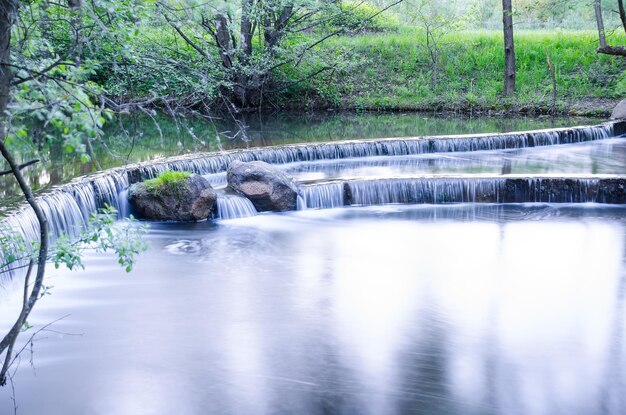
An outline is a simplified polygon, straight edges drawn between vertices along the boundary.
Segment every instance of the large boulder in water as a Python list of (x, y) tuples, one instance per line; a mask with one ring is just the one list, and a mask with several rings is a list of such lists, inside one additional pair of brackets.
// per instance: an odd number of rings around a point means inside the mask
[(297, 206), (298, 189), (292, 178), (288, 176), (275, 167), (267, 163), (261, 161), (245, 162), (235, 161), (230, 164), (227, 173), (227, 178), (228, 184), (232, 189), (248, 198), (259, 212), (266, 211), (282, 211), (295, 210)]
[(614, 109), (612, 113), (611, 118), (613, 120), (625, 120), (626, 118), (626, 99), (625, 99), (621, 101), (620, 101)]
[(207, 219), (216, 201), (216, 194), (208, 181), (200, 175), (183, 172), (167, 172), (154, 179), (132, 185), (128, 193), (129, 201), (139, 218), (155, 220), (190, 221), (197, 221)]

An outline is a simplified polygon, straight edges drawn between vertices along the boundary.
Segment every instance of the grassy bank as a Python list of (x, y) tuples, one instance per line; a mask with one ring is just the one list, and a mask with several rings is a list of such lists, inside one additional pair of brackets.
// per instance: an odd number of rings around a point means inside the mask
[[(335, 54), (342, 50), (350, 52), (352, 61), (340, 71), (301, 83), (288, 94), (283, 101), (287, 106), (322, 107), (334, 107), (357, 110), (439, 110), (459, 112), (495, 113), (504, 112), (529, 113), (548, 113), (554, 110), (552, 82), (546, 58), (546, 49), (555, 68), (557, 84), (556, 112), (574, 115), (606, 115), (620, 99), (626, 97), (626, 59), (595, 54), (597, 34), (591, 31), (536, 31), (520, 32), (516, 34), (517, 96), (509, 100), (502, 98), (502, 79), (504, 68), (502, 34), (498, 31), (481, 31), (459, 32), (445, 36), (439, 46), (439, 80), (434, 84), (432, 74), (432, 62), (425, 41), (425, 33), (416, 28), (404, 27), (394, 31), (335, 38), (323, 45), (324, 53)], [(609, 41), (614, 44), (626, 44), (626, 35), (613, 35)]]

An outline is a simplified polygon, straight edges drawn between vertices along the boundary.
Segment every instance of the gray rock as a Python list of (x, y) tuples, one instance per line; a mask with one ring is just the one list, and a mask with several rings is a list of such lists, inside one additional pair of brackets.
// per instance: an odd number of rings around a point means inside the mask
[(613, 120), (622, 119), (626, 119), (626, 99), (624, 99), (617, 104), (612, 113), (611, 118)]
[(139, 218), (155, 220), (190, 221), (197, 221), (207, 219), (216, 201), (216, 193), (206, 179), (196, 174), (192, 174), (176, 185), (162, 186), (157, 189), (150, 189), (144, 182), (133, 184), (129, 190), (129, 201)]
[(248, 198), (259, 212), (266, 211), (282, 211), (295, 210), (297, 206), (297, 201), (298, 189), (292, 178), (288, 176), (275, 167), (267, 163), (261, 161), (245, 162), (235, 161), (230, 164), (227, 173), (227, 178), (228, 184), (232, 189)]

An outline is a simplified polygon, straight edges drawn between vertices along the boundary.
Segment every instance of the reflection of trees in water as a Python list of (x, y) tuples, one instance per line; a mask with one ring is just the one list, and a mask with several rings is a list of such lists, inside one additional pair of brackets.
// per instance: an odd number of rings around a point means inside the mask
[(416, 343), (411, 344), (399, 354), (398, 361), (401, 367), (399, 372), (397, 390), (392, 391), (397, 402), (397, 414), (456, 414), (467, 413), (465, 407), (461, 407), (454, 399), (453, 392), (450, 388), (449, 374), (450, 370), (449, 356), (451, 352), (448, 332), (450, 328), (437, 312), (437, 303), (425, 292), (420, 302), (422, 306), (416, 311), (417, 318), (414, 322), (415, 332), (408, 335), (410, 339), (415, 339)]
[(626, 330), (625, 321), (626, 306), (625, 302), (626, 298), (626, 251), (622, 260), (622, 267), (621, 274), (616, 289), (616, 296), (614, 313), (610, 335), (608, 342), (609, 348), (607, 354), (606, 367), (605, 384), (601, 385), (600, 402), (600, 413), (608, 415), (620, 415), (626, 413), (626, 397), (623, 395), (626, 390), (626, 384), (623, 372), (624, 360), (624, 331)]
[(50, 178), (50, 184), (55, 185), (60, 184), (64, 181), (63, 166), (64, 165), (63, 148), (61, 141), (54, 141), (50, 146), (50, 166), (49, 170)]

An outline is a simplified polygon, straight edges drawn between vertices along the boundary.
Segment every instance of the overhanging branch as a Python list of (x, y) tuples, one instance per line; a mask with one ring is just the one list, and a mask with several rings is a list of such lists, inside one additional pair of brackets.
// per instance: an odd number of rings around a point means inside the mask
[[(20, 170), (37, 163), (41, 161), (39, 159), (35, 159), (22, 164), (21, 164), (16, 167)], [(9, 174), (13, 174), (13, 170), (12, 169), (8, 169), (10, 170), (0, 171), (0, 176), (9, 175)]]

